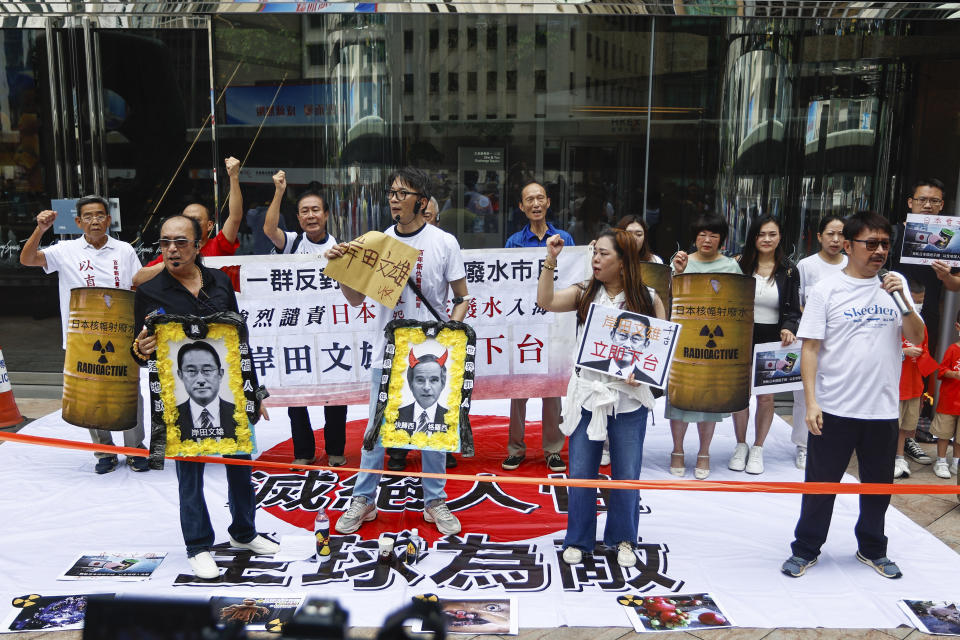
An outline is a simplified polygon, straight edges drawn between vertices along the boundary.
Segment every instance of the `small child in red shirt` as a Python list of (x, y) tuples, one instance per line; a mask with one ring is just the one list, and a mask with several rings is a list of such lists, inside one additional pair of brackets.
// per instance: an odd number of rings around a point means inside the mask
[[(960, 399), (960, 342), (955, 342), (947, 348), (940, 366), (938, 376), (941, 381), (936, 415), (931, 426), (931, 433), (937, 437), (937, 458), (933, 468), (935, 475), (941, 478), (948, 479), (957, 472), (957, 460), (960, 455)], [(953, 438), (953, 463), (948, 466), (946, 459), (947, 446)], [(960, 312), (958, 312), (954, 328), (960, 333)]]
[[(920, 464), (931, 464), (932, 460), (914, 439), (920, 411), (921, 399), (924, 392), (924, 378), (938, 369), (936, 360), (929, 354), (927, 332), (924, 328), (924, 341), (919, 345), (915, 345), (902, 338), (902, 350), (903, 358), (900, 382), (899, 429), (897, 449), (894, 467), (894, 478), (910, 477), (910, 470), (904, 454)], [(923, 302), (925, 293), (923, 285), (912, 280), (908, 282), (911, 298), (918, 309)]]

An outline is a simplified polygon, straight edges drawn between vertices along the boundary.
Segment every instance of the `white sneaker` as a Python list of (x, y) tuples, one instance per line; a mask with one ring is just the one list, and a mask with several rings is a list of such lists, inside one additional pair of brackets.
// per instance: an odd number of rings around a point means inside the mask
[(807, 448), (804, 446), (796, 446), (796, 453), (795, 464), (797, 468), (803, 470), (806, 466), (807, 452)]
[(572, 565), (581, 564), (583, 555), (580, 549), (571, 546), (566, 548), (565, 548), (562, 554), (563, 561), (568, 564)]
[(760, 446), (755, 446), (750, 448), (745, 468), (746, 473), (753, 474), (762, 474), (764, 470), (763, 459), (763, 448)]
[(620, 566), (628, 568), (636, 565), (637, 557), (632, 544), (626, 541), (623, 541), (618, 544), (617, 561)]
[(734, 452), (729, 461), (728, 466), (729, 469), (735, 471), (743, 471), (745, 468), (747, 459), (750, 449), (746, 443), (737, 443)]
[(208, 551), (203, 551), (194, 556), (188, 558), (189, 563), (196, 577), (203, 579), (210, 580), (220, 576), (219, 568)]
[(334, 527), (336, 531), (342, 534), (349, 534), (358, 530), (364, 522), (371, 521), (377, 518), (378, 512), (375, 504), (368, 502), (366, 498), (362, 497), (357, 497), (352, 499), (348, 508), (338, 519)]
[(609, 466), (611, 462), (610, 455), (608, 451), (603, 451), (601, 457), (600, 462), (600, 466)]
[(260, 535), (258, 535), (250, 541), (245, 543), (239, 542), (230, 536), (230, 542), (233, 547), (251, 550), (256, 555), (274, 555), (279, 551), (280, 545)]
[(444, 500), (439, 499), (434, 501), (432, 505), (424, 507), (423, 517), (426, 522), (435, 523), (439, 532), (445, 535), (455, 535), (461, 531), (461, 524), (457, 517), (451, 513)]
[(910, 472), (908, 464), (904, 458), (898, 457), (895, 459), (894, 470), (894, 479), (903, 478), (907, 478), (910, 476)]
[(950, 479), (951, 475), (949, 467), (945, 459), (943, 458), (938, 458), (934, 464), (933, 467), (934, 474), (938, 477), (944, 479)]

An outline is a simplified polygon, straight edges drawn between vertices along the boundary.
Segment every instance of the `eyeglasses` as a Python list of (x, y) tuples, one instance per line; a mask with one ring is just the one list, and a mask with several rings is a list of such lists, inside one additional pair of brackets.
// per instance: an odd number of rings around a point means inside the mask
[(175, 246), (179, 249), (186, 248), (191, 242), (188, 238), (179, 238), (172, 239), (164, 238), (159, 239), (159, 245), (161, 249), (170, 247), (171, 246)]
[(922, 206), (928, 203), (933, 206), (938, 206), (943, 204), (945, 200), (939, 198), (918, 197), (920, 198), (910, 198)]
[(852, 242), (864, 243), (866, 249), (871, 252), (876, 251), (878, 247), (882, 247), (885, 251), (890, 249), (890, 241), (887, 239), (881, 240), (874, 238), (864, 240), (853, 239)]
[(99, 213), (101, 214), (85, 214), (81, 216), (81, 220), (84, 222), (103, 221), (108, 217), (107, 214)]
[(529, 204), (540, 203), (544, 203), (547, 199), (545, 195), (540, 194), (535, 196), (529, 196), (524, 199), (524, 203)]
[(187, 366), (181, 370), (184, 375), (191, 378), (195, 377), (199, 374), (205, 377), (211, 377), (219, 371), (216, 367), (210, 366), (205, 366), (198, 368), (194, 366)]
[(404, 189), (391, 189), (387, 191), (387, 199), (390, 200), (395, 199), (399, 201), (403, 201), (410, 195), (422, 196), (421, 193), (409, 191)]

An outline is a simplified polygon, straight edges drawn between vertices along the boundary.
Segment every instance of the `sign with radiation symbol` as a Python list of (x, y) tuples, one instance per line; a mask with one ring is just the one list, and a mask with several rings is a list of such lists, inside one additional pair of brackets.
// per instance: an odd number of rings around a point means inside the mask
[(328, 556), (332, 553), (329, 544), (329, 535), (325, 536), (322, 531), (317, 531), (315, 534), (317, 545), (318, 555), (322, 557)]
[(36, 605), (41, 596), (37, 594), (30, 594), (14, 598), (12, 601), (12, 606), (19, 608), (25, 608)]
[(436, 594), (420, 594), (413, 597), (414, 600), (419, 600), (429, 602), (437, 602), (440, 600)]
[(643, 598), (639, 596), (635, 595), (631, 595), (622, 595), (617, 597), (617, 603), (625, 607), (634, 608), (641, 606), (643, 603)]
[(267, 631), (273, 633), (281, 633), (283, 628), (284, 623), (280, 618), (276, 618), (268, 622), (267, 622), (265, 626)]

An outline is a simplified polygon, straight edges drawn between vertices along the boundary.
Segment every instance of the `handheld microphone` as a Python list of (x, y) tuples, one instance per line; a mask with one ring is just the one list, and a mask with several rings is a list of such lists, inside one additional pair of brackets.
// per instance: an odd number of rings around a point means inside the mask
[[(890, 292), (890, 294), (902, 315), (905, 316), (913, 312), (912, 308), (903, 297), (903, 292), (901, 291), (899, 296), (894, 292)], [(881, 269), (877, 275), (881, 282), (889, 272), (887, 269)]]

